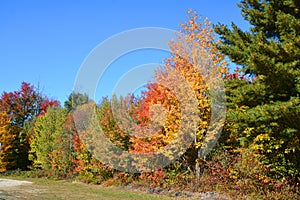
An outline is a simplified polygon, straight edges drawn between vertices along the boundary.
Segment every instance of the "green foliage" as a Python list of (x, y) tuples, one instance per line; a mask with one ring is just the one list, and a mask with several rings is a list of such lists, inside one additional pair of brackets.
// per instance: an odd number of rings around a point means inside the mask
[(85, 146), (78, 135), (76, 134), (73, 138), (73, 147), (75, 151), (75, 158), (71, 160), (75, 165), (75, 167), (74, 172), (78, 175), (78, 179), (84, 182), (89, 183), (99, 184), (108, 179), (112, 177), (112, 170), (109, 168), (100, 163), (91, 153)]
[[(27, 137), (26, 132), (22, 130), (26, 122), (30, 121), (36, 115), (41, 112), (40, 106), (42, 102), (42, 98), (35, 89), (32, 85), (23, 82), (21, 86), (20, 90), (12, 92), (4, 92), (0, 99), (0, 111), (6, 114), (9, 119), (9, 124), (7, 124), (6, 128), (2, 129), (1, 138), (1, 143), (3, 147), (3, 150), (1, 154), (0, 162), (6, 163), (6, 169), (4, 168), (3, 170), (9, 170), (19, 168), (26, 169), (28, 164), (28, 149), (29, 145), (27, 141)], [(2, 122), (5, 123), (6, 119)]]
[[(294, 181), (300, 181), (300, 162), (299, 158), (300, 148), (300, 108), (299, 104), (300, 100), (300, 53), (299, 49), (300, 41), (300, 4), (292, 0), (274, 0), (262, 1), (244, 0), (239, 5), (242, 10), (242, 16), (252, 24), (250, 31), (243, 31), (234, 24), (232, 24), (232, 29), (220, 24), (215, 27), (215, 31), (221, 36), (222, 42), (217, 45), (220, 51), (229, 57), (232, 62), (242, 66), (241, 70), (235, 73), (243, 73), (243, 78), (237, 76), (226, 80), (227, 87), (228, 107), (226, 130), (228, 138), (227, 142), (232, 146), (239, 146), (245, 148), (249, 148), (259, 159), (260, 163), (264, 165), (263, 175), (269, 177), (284, 180), (287, 178)], [(243, 157), (242, 160), (249, 158)]]
[(86, 103), (89, 101), (89, 98), (87, 94), (83, 94), (74, 92), (72, 92), (69, 96), (67, 101), (64, 102), (64, 106), (68, 111), (69, 112), (75, 109), (76, 109), (76, 107)]
[[(0, 112), (7, 114), (9, 117), (9, 124), (6, 130), (2, 130), (0, 137), (2, 138), (2, 144), (5, 149), (6, 153), (3, 152), (0, 162), (4, 162), (7, 163), (7, 170), (19, 168), (24, 170), (31, 164), (28, 158), (28, 152), (30, 148), (29, 139), (33, 125), (34, 125), (34, 121), (37, 116), (46, 112), (48, 107), (52, 105), (59, 105), (58, 101), (49, 100), (40, 93), (38, 89), (28, 83), (22, 82), (21, 87), (19, 90), (12, 92), (3, 92), (0, 99)], [(5, 154), (9, 152), (9, 154)]]
[[(119, 133), (108, 125), (112, 124), (111, 117), (103, 107), (106, 113), (102, 113), (101, 110), (94, 103), (90, 102), (89, 103), (78, 106), (75, 115), (79, 115), (75, 118), (76, 122), (76, 126), (77, 130), (74, 132), (72, 141), (75, 155), (72, 161), (75, 165), (74, 171), (78, 176), (79, 180), (89, 183), (95, 183), (99, 184), (108, 179), (112, 177), (112, 170), (108, 167), (101, 163), (96, 157), (93, 151), (96, 151), (103, 148), (98, 136), (100, 135), (98, 127), (103, 125), (107, 125), (105, 130), (108, 131), (110, 130), (114, 133)], [(82, 119), (79, 118), (80, 116), (90, 112), (91, 110), (100, 115), (101, 121), (99, 121), (98, 117), (94, 114), (92, 120)], [(104, 115), (101, 117), (102, 114)]]
[(40, 167), (45, 170), (51, 170), (56, 173), (66, 174), (70, 168), (71, 160), (71, 153), (72, 149), (71, 144), (71, 136), (70, 132), (66, 129), (65, 125), (67, 118), (67, 110), (59, 107), (52, 107), (48, 109), (46, 114), (39, 117), (36, 122), (34, 130), (34, 134), (31, 139), (31, 159), (35, 167)]
[[(244, 0), (239, 4), (243, 16), (252, 26), (249, 31), (243, 31), (233, 23), (231, 28), (220, 24), (215, 26), (215, 30), (220, 36), (221, 42), (213, 46), (214, 36), (209, 20), (198, 21), (197, 14), (188, 10), (189, 21), (181, 25), (182, 35), (177, 37), (176, 41), (170, 43), (171, 55), (163, 67), (155, 72), (155, 79), (170, 78), (174, 70), (182, 74), (196, 98), (196, 109), (202, 117), (196, 123), (198, 130), (195, 136), (195, 141), (180, 158), (165, 168), (141, 174), (130, 174), (117, 171), (100, 162), (96, 157), (102, 153), (103, 145), (107, 145), (103, 138), (108, 139), (122, 150), (135, 154), (145, 154), (157, 151), (172, 143), (179, 134), (178, 130), (184, 120), (192, 124), (191, 117), (182, 120), (182, 112), (180, 103), (171, 90), (160, 84), (150, 82), (139, 100), (132, 96), (118, 98), (114, 95), (111, 99), (105, 98), (98, 106), (90, 100), (87, 95), (74, 92), (70, 94), (63, 108), (56, 106), (59, 102), (46, 100), (34, 87), (27, 83), (22, 83), (21, 90), (8, 93), (4, 92), (0, 100), (0, 172), (20, 168), (25, 169), (32, 162), (34, 167), (32, 173), (37, 176), (54, 175), (64, 176), (74, 174), (82, 181), (87, 183), (124, 185), (138, 179), (139, 183), (153, 187), (176, 188), (199, 191), (219, 190), (233, 190), (233, 196), (240, 198), (296, 199), (299, 194), (300, 168), (300, 6), (297, 0)], [(204, 159), (200, 158), (201, 151), (211, 118), (211, 110), (208, 83), (215, 83), (212, 79), (206, 79), (199, 71), (218, 77), (225, 72), (224, 55), (239, 66), (232, 74), (225, 74), (228, 113), (224, 131), (219, 141), (219, 146)], [(105, 153), (106, 159), (115, 167), (120, 167), (121, 156), (117, 153), (109, 155)], [(90, 120), (84, 120), (84, 115), (91, 110), (95, 111)], [(165, 115), (160, 115), (162, 110), (157, 109), (156, 104), (160, 104), (167, 111)], [(75, 116), (77, 109), (80, 118), (75, 128)], [(204, 65), (202, 58), (209, 59), (209, 65)], [(165, 157), (171, 160), (176, 156), (171, 153)], [(143, 139), (129, 134), (142, 134)], [(130, 161), (120, 168), (129, 167)], [(99, 131), (103, 131), (104, 136), (99, 137)], [(153, 121), (156, 126), (147, 126)], [(173, 82), (177, 88), (179, 80)]]
[(114, 101), (114, 106), (117, 107), (121, 105), (119, 104), (127, 104), (126, 100), (121, 98), (119, 100), (114, 94), (111, 100), (104, 98), (98, 107), (96, 113), (99, 123), (100, 126), (107, 138), (117, 146), (122, 149), (127, 151), (129, 148), (130, 144), (129, 139), (129, 134), (125, 131), (129, 131), (127, 127), (131, 125), (129, 123), (125, 125), (125, 124), (121, 127), (119, 127), (117, 121), (116, 123), (116, 119), (121, 118), (120, 116), (115, 116), (118, 115), (122, 115), (123, 113), (119, 111), (123, 111), (124, 110), (119, 110), (113, 113), (111, 106), (113, 104), (110, 102)]

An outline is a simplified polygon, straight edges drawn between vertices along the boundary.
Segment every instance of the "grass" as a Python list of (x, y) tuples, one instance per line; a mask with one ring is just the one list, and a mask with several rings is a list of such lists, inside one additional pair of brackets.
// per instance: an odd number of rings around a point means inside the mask
[(106, 200), (166, 200), (176, 199), (174, 198), (151, 194), (147, 194), (133, 191), (129, 191), (121, 190), (115, 187), (104, 187), (97, 185), (92, 185), (84, 184), (79, 182), (59, 181), (52, 180), (40, 178), (29, 178), (10, 176), (0, 176), (0, 178), (5, 178), (10, 179), (31, 181), (33, 184), (24, 185), (8, 188), (0, 188), (0, 199), (14, 200), (15, 199), (25, 199), (36, 200), (41, 199), (45, 200), (60, 199), (73, 199), (71, 200), (80, 199), (84, 199), (91, 200), (95, 199)]

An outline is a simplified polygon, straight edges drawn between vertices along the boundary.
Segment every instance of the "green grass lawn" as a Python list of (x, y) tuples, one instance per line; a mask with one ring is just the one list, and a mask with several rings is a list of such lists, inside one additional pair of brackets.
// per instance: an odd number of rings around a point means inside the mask
[(47, 200), (59, 199), (86, 200), (92, 199), (109, 200), (164, 200), (174, 199), (174, 198), (163, 196), (147, 194), (133, 191), (121, 190), (115, 187), (104, 187), (97, 185), (90, 185), (77, 182), (59, 181), (52, 180), (39, 178), (34, 178), (9, 177), (6, 176), (2, 177), (0, 175), (0, 178), (6, 178), (18, 180), (24, 180), (34, 182), (32, 184), (17, 186), (9, 188), (5, 187), (0, 188), (0, 199), (11, 200), (17, 199), (21, 199), (40, 200), (40, 199)]

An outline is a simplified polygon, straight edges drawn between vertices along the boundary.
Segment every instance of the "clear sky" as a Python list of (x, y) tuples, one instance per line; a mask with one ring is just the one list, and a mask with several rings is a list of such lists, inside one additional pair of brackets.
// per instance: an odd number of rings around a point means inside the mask
[[(10, 0), (1, 0), (0, 5), (0, 67), (1, 71), (0, 84), (0, 92), (17, 90), (23, 80), (40, 87), (44, 94), (63, 103), (71, 92), (79, 69), (84, 60), (97, 45), (113, 35), (131, 29), (145, 27), (160, 27), (178, 30), (178, 23), (186, 21), (186, 14), (188, 9), (196, 10), (199, 14), (211, 20), (215, 23), (219, 22), (230, 25), (232, 21), (244, 29), (248, 29), (248, 24), (240, 14), (240, 9), (235, 5), (240, 1), (234, 0), (140, 0), (114, 0), (100, 1), (66, 0), (62, 1), (54, 0), (39, 1), (35, 0), (24, 1)], [(138, 64), (161, 61), (164, 54), (159, 55), (144, 51), (132, 57), (128, 56), (123, 62), (128, 63), (133, 62), (133, 67)], [(111, 84), (118, 79), (112, 77), (118, 70), (122, 62), (116, 63), (117, 67), (108, 75), (107, 84)], [(108, 95), (108, 91), (101, 91), (101, 95)]]

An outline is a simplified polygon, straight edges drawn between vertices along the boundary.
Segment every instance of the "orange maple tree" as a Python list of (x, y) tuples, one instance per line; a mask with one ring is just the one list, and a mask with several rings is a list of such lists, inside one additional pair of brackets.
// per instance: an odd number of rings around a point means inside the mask
[[(200, 115), (197, 131), (195, 135), (194, 145), (190, 147), (193, 153), (192, 162), (197, 158), (197, 150), (202, 144), (203, 138), (209, 126), (211, 118), (211, 101), (209, 93), (214, 86), (217, 80), (221, 78), (226, 71), (227, 64), (222, 55), (218, 53), (214, 45), (215, 37), (211, 26), (211, 22), (206, 19), (202, 20), (196, 13), (188, 10), (188, 21), (180, 25), (180, 32), (176, 36), (176, 40), (169, 42), (171, 57), (165, 60), (165, 65), (155, 71), (155, 78), (158, 80), (172, 75), (172, 71), (174, 71), (182, 76), (187, 84), (192, 90), (197, 103), (197, 111)], [(153, 120), (151, 114), (151, 109), (160, 103), (165, 112), (165, 118), (164, 123), (158, 131), (150, 137), (131, 137), (132, 148), (130, 152), (137, 153), (148, 153), (153, 152), (171, 143), (176, 137), (180, 126), (182, 122), (182, 112), (180, 102), (181, 98), (187, 98), (185, 97), (176, 95), (173, 90), (159, 83), (159, 82), (147, 84), (147, 90), (142, 93), (142, 97), (136, 110), (133, 116), (140, 126), (147, 126)]]

